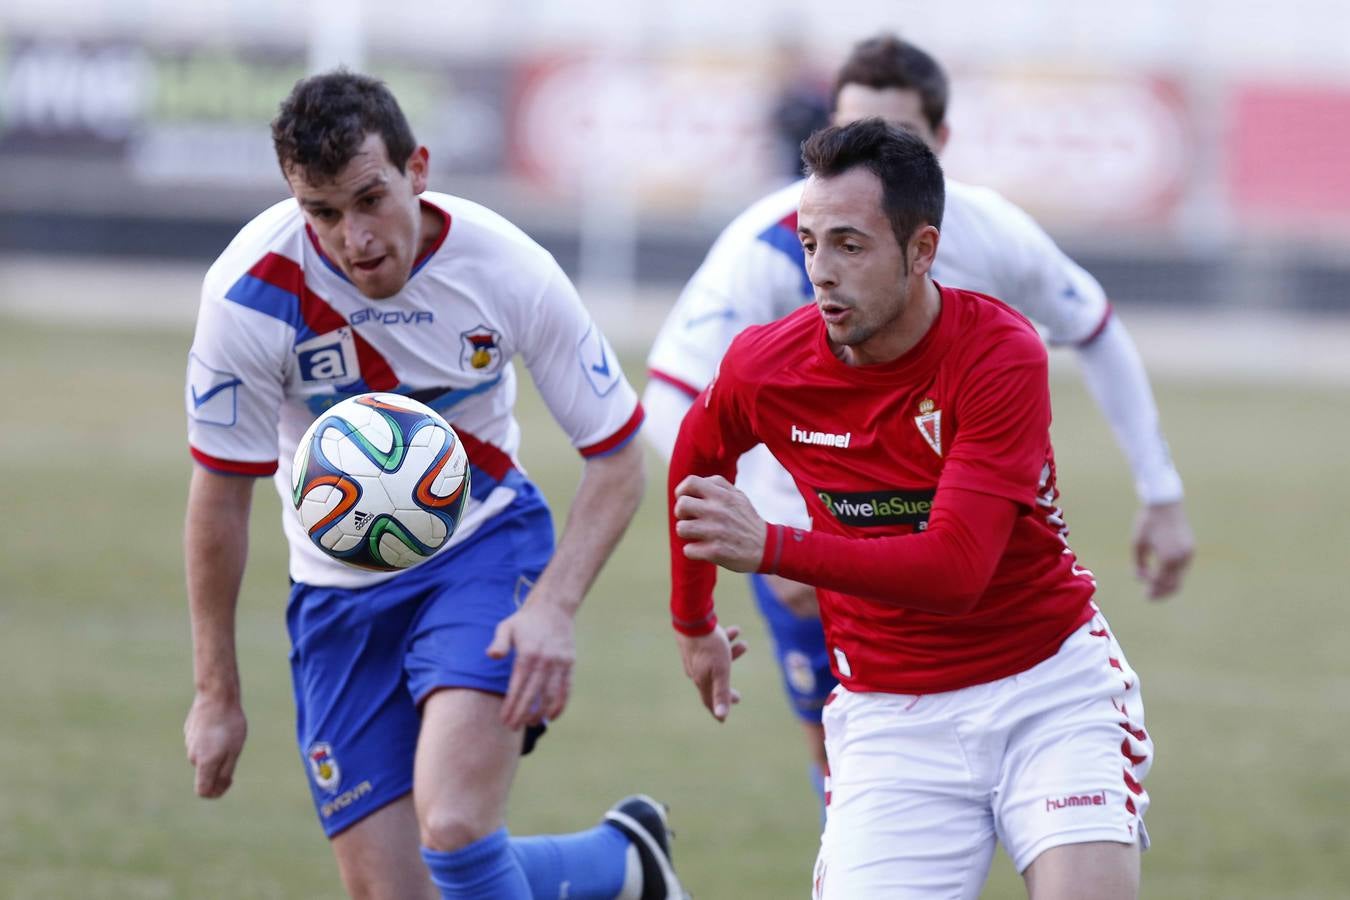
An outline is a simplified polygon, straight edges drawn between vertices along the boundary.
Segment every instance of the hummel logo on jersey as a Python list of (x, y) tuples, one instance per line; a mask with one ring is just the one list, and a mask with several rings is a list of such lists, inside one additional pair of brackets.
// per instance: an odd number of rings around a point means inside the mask
[(355, 511), (353, 517), (355, 526), (358, 531), (362, 531), (374, 516), (374, 514), (359, 511)]
[(798, 428), (795, 424), (791, 426), (791, 441), (804, 444), (845, 448), (849, 448), (851, 441), (851, 431), (843, 434), (809, 431)]

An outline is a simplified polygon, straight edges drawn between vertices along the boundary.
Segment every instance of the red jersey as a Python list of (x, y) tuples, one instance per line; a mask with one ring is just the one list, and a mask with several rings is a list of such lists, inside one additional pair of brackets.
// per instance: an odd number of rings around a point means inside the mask
[[(941, 312), (921, 342), (896, 361), (854, 368), (834, 357), (818, 310), (811, 304), (772, 324), (747, 329), (730, 346), (716, 379), (695, 403), (683, 425), (669, 479), (672, 487), (689, 474), (733, 476), (738, 456), (763, 442), (793, 477), (813, 519), (810, 534), (771, 525), (760, 569), (819, 586), (821, 615), (837, 678), (852, 691), (930, 693), (957, 689), (1021, 672), (1053, 654), (1067, 636), (1091, 617), (1094, 582), (1069, 549), (1055, 482), (1046, 349), (1028, 321), (998, 301), (972, 292), (941, 288)], [(715, 565), (686, 559), (672, 521), (672, 612), (677, 629), (693, 635), (711, 630)], [(990, 565), (970, 602), (946, 606), (944, 580), (957, 581), (968, 574), (928, 551), (942, 524), (958, 538), (981, 540)], [(992, 500), (996, 511), (1016, 511), (1006, 543), (991, 545), (980, 520), (963, 530), (960, 516)]]

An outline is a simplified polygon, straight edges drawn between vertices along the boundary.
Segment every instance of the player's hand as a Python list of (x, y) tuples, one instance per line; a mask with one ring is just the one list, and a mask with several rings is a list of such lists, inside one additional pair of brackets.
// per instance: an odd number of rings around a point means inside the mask
[(506, 697), (502, 706), (502, 721), (511, 729), (537, 724), (546, 719), (557, 719), (562, 713), (570, 696), (572, 672), (575, 659), (574, 623), (572, 616), (552, 602), (532, 596), (516, 613), (499, 623), (486, 655), (496, 659), (504, 658), (514, 648), (516, 654)]
[(202, 798), (216, 798), (221, 796), (231, 787), (233, 774), (247, 737), (247, 722), (241, 704), (236, 700), (224, 700), (197, 692), (184, 725), (185, 746), (188, 760), (195, 768), (195, 793)]
[(1182, 504), (1179, 500), (1175, 503), (1157, 504), (1142, 507), (1136, 519), (1133, 540), (1133, 552), (1137, 578), (1145, 583), (1148, 599), (1158, 600), (1166, 598), (1178, 589), (1194, 554), (1194, 537)]
[(704, 705), (719, 722), (725, 721), (732, 705), (740, 702), (741, 696), (730, 684), (731, 664), (748, 650), (748, 646), (740, 637), (739, 626), (723, 627), (719, 625), (707, 635), (693, 637), (677, 633), (677, 639), (686, 675), (695, 683)]
[(705, 477), (689, 475), (675, 488), (676, 534), (687, 542), (682, 551), (688, 559), (711, 562), (736, 572), (755, 572), (762, 561), (767, 526), (746, 496), (722, 476)]

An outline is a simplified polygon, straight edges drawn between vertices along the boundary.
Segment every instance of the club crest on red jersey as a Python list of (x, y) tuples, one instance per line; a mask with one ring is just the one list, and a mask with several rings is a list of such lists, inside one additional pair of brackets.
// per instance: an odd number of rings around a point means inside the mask
[(926, 442), (938, 456), (942, 456), (941, 409), (936, 409), (933, 399), (925, 398), (919, 405), (919, 415), (914, 418), (915, 423), (920, 433)]

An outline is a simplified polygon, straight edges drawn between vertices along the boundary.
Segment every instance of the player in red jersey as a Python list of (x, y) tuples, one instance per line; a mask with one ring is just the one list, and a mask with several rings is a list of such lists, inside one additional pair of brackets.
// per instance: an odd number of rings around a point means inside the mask
[[(802, 154), (810, 172), (797, 221), (816, 302), (774, 323), (748, 329), (732, 343), (718, 375), (682, 423), (671, 465), (672, 613), (685, 668), (715, 718), (724, 719), (737, 697), (730, 685), (731, 660), (744, 651), (734, 628), (721, 628), (712, 609), (715, 566), (774, 574), (818, 586), (827, 641), (839, 685), (828, 701), (824, 721), (830, 770), (827, 823), (816, 868), (816, 897), (977, 897), (998, 839), (1003, 841), (1034, 899), (1137, 897), (1146, 795), (1141, 783), (1152, 757), (1137, 680), (1093, 601), (1095, 582), (1069, 549), (1055, 481), (1046, 350), (1028, 321), (992, 297), (938, 286), (929, 274), (939, 241), (944, 195), (941, 166), (920, 138), (873, 119), (817, 133)], [(766, 524), (731, 482), (739, 455), (762, 442), (787, 469), (808, 504), (812, 531)]]

